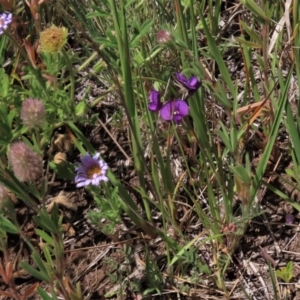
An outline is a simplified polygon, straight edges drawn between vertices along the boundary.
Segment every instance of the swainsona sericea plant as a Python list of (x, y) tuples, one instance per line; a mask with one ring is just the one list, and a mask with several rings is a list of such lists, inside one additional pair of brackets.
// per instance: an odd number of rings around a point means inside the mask
[(153, 89), (152, 89), (149, 96), (149, 100), (148, 109), (152, 112), (158, 112), (162, 106), (160, 100), (160, 93), (157, 91)]
[(75, 179), (76, 187), (80, 187), (87, 186), (91, 184), (92, 185), (98, 186), (101, 182), (102, 181), (108, 181), (108, 179), (106, 175), (107, 174), (108, 166), (100, 157), (100, 153), (98, 153), (93, 156), (89, 155), (91, 154), (86, 154), (86, 155), (80, 158), (81, 162), (81, 163), (76, 169), (77, 174), (76, 175)]
[(16, 142), (11, 145), (8, 155), (8, 158), (15, 176), (22, 182), (28, 181), (31, 182), (37, 179), (41, 176), (42, 172), (42, 157), (37, 153), (32, 150), (28, 145), (23, 142)]
[(21, 119), (24, 125), (28, 126), (30, 128), (38, 127), (42, 126), (43, 123), (45, 118), (45, 110), (44, 105), (42, 101), (37, 99), (36, 99), (29, 98), (24, 101), (23, 100), (21, 111)]
[(184, 86), (188, 91), (193, 93), (194, 92), (198, 90), (201, 86), (201, 80), (200, 82), (196, 76), (192, 76), (189, 78), (188, 78), (184, 75), (181, 73), (177, 72), (176, 74), (176, 78), (178, 82)]
[(167, 102), (163, 105), (160, 111), (160, 115), (163, 120), (168, 121), (172, 121), (177, 124), (179, 124), (182, 120), (189, 112), (189, 108), (188, 104), (185, 101), (178, 99)]
[(159, 112), (162, 119), (166, 121), (172, 121), (178, 125), (182, 120), (189, 112), (189, 106), (185, 100), (194, 93), (201, 87), (201, 82), (196, 76), (192, 76), (188, 78), (184, 75), (180, 73), (176, 73), (176, 83), (181, 86), (186, 90), (185, 97), (182, 94), (182, 99), (178, 99), (172, 100), (167, 102), (162, 105), (160, 99), (160, 95), (158, 91), (152, 89), (149, 95), (149, 100), (148, 107), (149, 111), (154, 112)]
[(10, 13), (3, 13), (1, 14), (0, 15), (0, 35), (2, 35), (12, 21), (12, 14)]

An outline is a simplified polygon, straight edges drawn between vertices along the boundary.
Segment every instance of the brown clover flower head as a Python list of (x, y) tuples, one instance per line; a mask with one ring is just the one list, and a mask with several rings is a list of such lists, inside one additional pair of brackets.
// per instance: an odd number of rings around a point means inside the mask
[(157, 43), (162, 44), (166, 43), (172, 40), (173, 38), (172, 33), (170, 31), (166, 30), (162, 30), (164, 29), (158, 31), (156, 36), (157, 42)]
[(6, 188), (1, 182), (0, 185), (0, 206), (1, 208), (1, 203), (6, 202), (8, 198), (8, 193)]
[(53, 25), (51, 27), (41, 32), (39, 41), (40, 43), (40, 50), (41, 52), (50, 53), (56, 53), (61, 51), (66, 43), (67, 43), (67, 38), (68, 32), (67, 28), (63, 27), (57, 27)]
[(0, 184), (0, 210), (4, 208), (6, 205), (9, 199), (8, 191), (7, 190), (5, 186), (1, 183)]
[(37, 153), (32, 150), (28, 145), (23, 142), (15, 142), (10, 146), (10, 150), (8, 156), (9, 162), (11, 163), (12, 169), (16, 177), (22, 182), (28, 181), (30, 182), (35, 180), (41, 176), (42, 172), (42, 157)]
[(43, 102), (41, 100), (28, 98), (22, 103), (21, 114), (22, 123), (30, 128), (39, 127), (43, 124), (45, 117), (45, 110)]

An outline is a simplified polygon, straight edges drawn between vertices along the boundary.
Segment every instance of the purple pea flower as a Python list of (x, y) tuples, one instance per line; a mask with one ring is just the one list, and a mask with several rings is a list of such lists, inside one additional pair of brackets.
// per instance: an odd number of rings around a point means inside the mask
[(185, 101), (178, 99), (167, 102), (163, 105), (160, 111), (161, 118), (167, 121), (173, 121), (177, 124), (179, 124), (184, 117), (189, 114), (189, 108), (188, 104)]
[(161, 107), (160, 96), (159, 92), (153, 89), (152, 89), (150, 93), (149, 98), (150, 101), (148, 105), (148, 109), (152, 112), (157, 112), (159, 111)]
[(188, 91), (193, 93), (194, 92), (201, 86), (201, 81), (198, 80), (196, 76), (192, 76), (188, 79), (186, 76), (181, 73), (177, 72), (176, 74), (176, 78), (178, 82), (182, 84)]
[(78, 167), (76, 169), (77, 174), (75, 178), (76, 187), (88, 186), (90, 184), (97, 186), (99, 185), (101, 181), (108, 181), (108, 179), (106, 175), (108, 169), (108, 165), (100, 158), (100, 153), (98, 153), (92, 157), (90, 154), (87, 154), (80, 159), (82, 164)]

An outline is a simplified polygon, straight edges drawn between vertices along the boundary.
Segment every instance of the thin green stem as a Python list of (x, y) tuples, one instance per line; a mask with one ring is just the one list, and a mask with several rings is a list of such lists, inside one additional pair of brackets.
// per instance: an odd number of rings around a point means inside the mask
[(75, 102), (74, 104), (75, 96), (75, 76), (74, 72), (73, 67), (67, 54), (65, 50), (63, 48), (62, 53), (66, 61), (70, 74), (71, 89), (70, 92), (70, 104), (73, 114), (75, 110)]

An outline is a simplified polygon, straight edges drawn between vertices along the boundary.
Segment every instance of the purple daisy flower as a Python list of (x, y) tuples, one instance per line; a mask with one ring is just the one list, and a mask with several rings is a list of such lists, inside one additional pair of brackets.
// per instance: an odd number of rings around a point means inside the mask
[(175, 100), (173, 100), (168, 102), (164, 104), (160, 111), (161, 118), (167, 121), (173, 121), (177, 124), (179, 124), (184, 117), (189, 114), (189, 108), (188, 104), (184, 101), (179, 99)]
[(152, 89), (150, 93), (149, 98), (150, 101), (148, 105), (148, 109), (152, 112), (158, 112), (160, 110), (161, 106), (160, 97), (160, 93), (157, 91), (153, 89)]
[(192, 76), (188, 79), (186, 76), (182, 74), (177, 72), (176, 74), (176, 78), (178, 82), (182, 84), (189, 92), (195, 92), (201, 85), (201, 81), (198, 80), (196, 76)]
[(4, 32), (8, 27), (8, 26), (12, 21), (12, 14), (10, 13), (4, 13), (0, 14), (0, 35), (4, 33)]
[(86, 154), (86, 155), (80, 158), (82, 164), (78, 167), (76, 169), (77, 174), (75, 178), (76, 187), (80, 187), (87, 186), (90, 184), (97, 186), (99, 185), (101, 181), (108, 181), (108, 179), (106, 175), (108, 169), (108, 165), (100, 158), (100, 153), (98, 153), (92, 157), (90, 154)]

